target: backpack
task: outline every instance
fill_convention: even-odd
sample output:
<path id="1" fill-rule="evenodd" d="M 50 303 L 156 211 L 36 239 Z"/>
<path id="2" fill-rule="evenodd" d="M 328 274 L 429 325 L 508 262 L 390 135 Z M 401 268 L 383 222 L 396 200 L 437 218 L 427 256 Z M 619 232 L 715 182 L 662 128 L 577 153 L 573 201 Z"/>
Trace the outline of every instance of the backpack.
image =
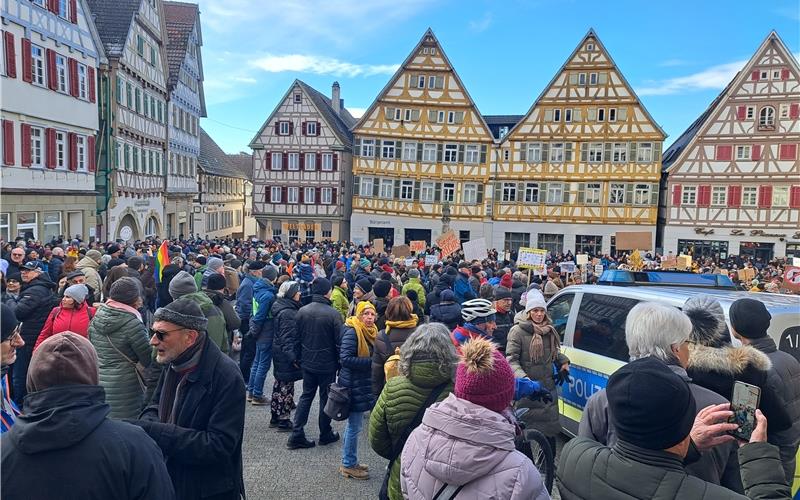
<path id="1" fill-rule="evenodd" d="M 387 381 L 399 375 L 400 375 L 399 367 L 400 355 L 400 347 L 396 347 L 393 354 L 387 358 L 384 364 L 384 370 L 385 380 Z M 386 344 L 389 352 L 391 352 L 391 347 L 392 345 L 388 335 L 384 333 L 384 341 Z"/>

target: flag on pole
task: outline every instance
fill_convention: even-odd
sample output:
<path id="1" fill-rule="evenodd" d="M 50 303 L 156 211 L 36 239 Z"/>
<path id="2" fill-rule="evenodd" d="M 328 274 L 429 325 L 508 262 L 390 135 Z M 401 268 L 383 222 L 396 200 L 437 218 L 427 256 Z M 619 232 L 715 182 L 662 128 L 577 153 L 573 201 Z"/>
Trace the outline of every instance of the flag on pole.
<path id="1" fill-rule="evenodd" d="M 164 240 L 159 248 L 155 257 L 154 277 L 157 284 L 161 282 L 163 270 L 170 262 L 168 250 L 167 240 Z"/>

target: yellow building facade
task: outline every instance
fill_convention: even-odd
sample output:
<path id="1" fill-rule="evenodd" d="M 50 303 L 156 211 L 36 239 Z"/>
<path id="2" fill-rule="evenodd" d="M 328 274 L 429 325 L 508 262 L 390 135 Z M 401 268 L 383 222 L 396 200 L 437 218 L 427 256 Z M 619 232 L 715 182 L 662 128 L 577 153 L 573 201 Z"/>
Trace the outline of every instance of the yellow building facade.
<path id="1" fill-rule="evenodd" d="M 492 134 L 432 31 L 428 30 L 353 129 L 354 141 L 353 169 L 354 179 L 350 238 L 359 243 L 382 237 L 386 243 L 400 244 L 413 240 L 435 241 L 441 233 L 443 217 L 449 220 L 449 226 L 465 240 L 482 237 L 491 230 L 486 211 L 486 188 L 489 182 L 494 141 Z"/>

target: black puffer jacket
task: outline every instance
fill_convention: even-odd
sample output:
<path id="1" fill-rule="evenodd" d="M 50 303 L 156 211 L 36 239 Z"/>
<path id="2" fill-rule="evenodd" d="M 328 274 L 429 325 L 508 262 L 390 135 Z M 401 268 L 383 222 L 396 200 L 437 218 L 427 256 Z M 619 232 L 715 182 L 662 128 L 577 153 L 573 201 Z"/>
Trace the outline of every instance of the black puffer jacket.
<path id="1" fill-rule="evenodd" d="M 340 358 L 341 368 L 339 372 L 338 384 L 350 389 L 350 412 L 364 412 L 372 409 L 375 401 L 372 391 L 371 366 L 374 347 L 369 345 L 370 354 L 361 358 L 358 354 L 358 342 L 355 329 L 351 327 L 345 327 L 342 336 L 340 351 Z"/>
<path id="2" fill-rule="evenodd" d="M 284 382 L 291 382 L 302 379 L 302 371 L 296 363 L 301 357 L 301 344 L 296 325 L 296 315 L 300 307 L 301 303 L 285 297 L 278 297 L 272 306 L 271 312 L 274 320 L 274 337 L 272 350 L 274 367 L 274 377 L 278 380 Z"/>
<path id="3" fill-rule="evenodd" d="M 20 332 L 26 344 L 32 347 L 43 327 L 52 308 L 58 305 L 56 293 L 57 285 L 50 280 L 48 274 L 42 273 L 32 281 L 23 284 L 15 310 L 15 314 L 18 320 L 23 323 Z"/>
<path id="4" fill-rule="evenodd" d="M 339 348 L 343 323 L 341 315 L 337 310 L 332 307 L 330 300 L 320 295 L 312 295 L 312 302 L 300 308 L 295 317 L 297 330 L 300 336 L 302 346 L 300 363 L 303 370 L 318 374 L 333 374 L 339 369 Z"/>
<path id="5" fill-rule="evenodd" d="M 445 324 L 451 331 L 461 324 L 462 324 L 461 307 L 457 302 L 447 302 L 443 303 L 440 303 L 432 307 L 430 313 L 430 322 L 439 322 Z"/>
<path id="6" fill-rule="evenodd" d="M 493 340 L 498 346 L 501 351 L 504 352 L 506 347 L 508 335 L 514 323 L 514 311 L 509 311 L 503 314 L 498 310 L 496 314 L 496 321 L 497 327 L 492 335 Z"/>
<path id="7" fill-rule="evenodd" d="M 384 330 L 379 331 L 374 347 L 372 359 L 372 381 L 373 393 L 376 398 L 379 396 L 385 384 L 385 380 L 384 365 L 389 357 L 395 354 L 395 349 L 402 346 L 411 334 L 415 332 L 417 327 L 411 328 L 390 328 L 388 337 Z"/>
<path id="8" fill-rule="evenodd" d="M 389 301 L 389 297 L 376 297 L 375 302 L 377 316 L 375 326 L 380 330 L 384 329 L 386 321 L 385 315 L 388 305 Z"/>

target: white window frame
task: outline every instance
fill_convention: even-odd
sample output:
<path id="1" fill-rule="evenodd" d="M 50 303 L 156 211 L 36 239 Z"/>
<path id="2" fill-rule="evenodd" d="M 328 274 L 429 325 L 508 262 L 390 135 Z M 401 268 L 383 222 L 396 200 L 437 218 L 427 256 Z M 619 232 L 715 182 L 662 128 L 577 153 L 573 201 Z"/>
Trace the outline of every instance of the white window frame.
<path id="1" fill-rule="evenodd" d="M 6 212 L 4 213 L 0 213 L 0 240 L 8 242 L 10 239 L 10 213 Z"/>
<path id="2" fill-rule="evenodd" d="M 541 163 L 542 144 L 538 142 L 533 143 L 528 143 L 527 148 L 527 163 Z"/>
<path id="3" fill-rule="evenodd" d="M 381 159 L 395 159 L 396 149 L 396 141 L 392 140 L 384 140 L 381 144 Z"/>
<path id="4" fill-rule="evenodd" d="M 426 163 L 437 163 L 437 156 L 438 148 L 436 143 L 423 143 L 423 157 L 422 161 Z"/>
<path id="5" fill-rule="evenodd" d="M 584 203 L 588 205 L 599 205 L 601 199 L 602 185 L 599 183 L 587 183 L 585 187 L 584 196 Z"/>
<path id="6" fill-rule="evenodd" d="M 750 120 L 755 118 L 755 106 L 747 106 L 746 109 L 746 119 Z"/>
<path id="7" fill-rule="evenodd" d="M 321 171 L 333 171 L 333 153 L 322 153 L 322 160 Z"/>
<path id="8" fill-rule="evenodd" d="M 523 201 L 526 203 L 539 203 L 539 183 L 526 183 L 525 188 Z"/>
<path id="9" fill-rule="evenodd" d="M 304 171 L 316 171 L 316 164 L 317 158 L 316 153 L 310 152 L 312 153 L 305 153 L 304 160 Z"/>
<path id="10" fill-rule="evenodd" d="M 43 227 L 44 231 L 42 236 L 45 241 L 49 241 L 48 235 L 54 235 L 57 237 L 63 234 L 62 231 L 62 215 L 60 211 L 44 211 L 43 214 Z M 57 221 L 52 221 L 48 222 L 48 216 L 52 216 L 57 215 Z M 57 229 L 53 233 L 52 229 L 48 232 L 48 226 L 56 226 Z"/>
<path id="11" fill-rule="evenodd" d="M 588 152 L 588 163 L 602 163 L 603 161 L 604 143 L 589 143 Z"/>
<path id="12" fill-rule="evenodd" d="M 423 89 L 425 88 L 426 76 L 424 75 L 418 75 L 417 79 L 416 86 L 419 89 Z"/>
<path id="13" fill-rule="evenodd" d="M 790 105 L 785 103 L 780 105 L 780 118 L 783 119 L 788 119 L 790 115 Z"/>
<path id="14" fill-rule="evenodd" d="M 596 121 L 600 122 L 604 122 L 605 120 L 605 108 L 598 108 L 597 111 Z"/>
<path id="15" fill-rule="evenodd" d="M 31 165 L 35 167 L 43 167 L 46 153 L 45 148 L 45 135 L 44 128 L 32 126 L 31 129 Z"/>
<path id="16" fill-rule="evenodd" d="M 711 206 L 725 206 L 727 203 L 727 186 L 712 186 L 711 191 Z"/>
<path id="17" fill-rule="evenodd" d="M 751 154 L 752 150 L 750 145 L 736 145 L 736 160 L 751 160 Z"/>
<path id="18" fill-rule="evenodd" d="M 621 205 L 625 204 L 625 197 L 626 185 L 623 183 L 609 183 L 609 205 Z"/>
<path id="19" fill-rule="evenodd" d="M 404 142 L 402 148 L 403 146 L 402 153 L 402 161 L 416 161 L 417 149 L 417 142 Z"/>
<path id="20" fill-rule="evenodd" d="M 775 111 L 774 107 L 770 106 L 763 106 L 759 111 L 759 127 L 775 127 Z"/>
<path id="21" fill-rule="evenodd" d="M 444 145 L 443 152 L 443 162 L 448 163 L 456 163 L 458 160 L 458 144 L 448 143 Z"/>
<path id="22" fill-rule="evenodd" d="M 332 204 L 332 188 L 328 187 L 323 187 L 321 190 L 320 195 L 321 198 L 319 203 L 328 205 Z"/>
<path id="23" fill-rule="evenodd" d="M 563 204 L 564 184 L 560 182 L 548 182 L 547 185 L 547 204 Z"/>
<path id="24" fill-rule="evenodd" d="M 476 183 L 464 183 L 462 191 L 462 204 L 469 205 L 476 205 L 477 201 L 478 187 Z"/>
<path id="25" fill-rule="evenodd" d="M 76 143 L 77 151 L 76 155 L 77 161 L 77 171 L 88 171 L 87 145 L 87 141 L 86 136 L 80 135 L 76 135 Z"/>
<path id="26" fill-rule="evenodd" d="M 20 235 L 21 231 L 24 235 L 24 231 L 31 230 L 34 240 L 38 240 L 38 212 L 17 212 L 16 234 Z M 23 223 L 19 223 L 21 216 L 26 215 L 30 215 L 33 214 L 33 222 Z"/>
<path id="27" fill-rule="evenodd" d="M 306 135 L 309 136 L 316 136 L 317 134 L 317 123 L 313 121 L 309 122 L 306 122 Z"/>
<path id="28" fill-rule="evenodd" d="M 552 163 L 563 163 L 565 160 L 565 143 L 550 143 L 549 152 L 549 161 Z"/>
<path id="29" fill-rule="evenodd" d="M 649 142 L 641 142 L 637 144 L 637 162 L 642 163 L 649 163 L 653 161 L 653 143 Z"/>
<path id="30" fill-rule="evenodd" d="M 557 108 L 556 108 L 554 109 L 553 110 L 553 122 L 560 122 L 561 120 L 561 109 Z"/>
<path id="31" fill-rule="evenodd" d="M 517 195 L 517 182 L 503 182 L 501 186 L 501 202 L 506 203 L 515 202 Z"/>
<path id="32" fill-rule="evenodd" d="M 292 171 L 299 171 L 300 167 L 300 163 L 299 161 L 301 153 L 287 153 L 287 170 Z"/>
<path id="33" fill-rule="evenodd" d="M 480 149 L 479 145 L 473 144 L 465 144 L 464 164 L 478 164 L 480 160 Z"/>
<path id="34" fill-rule="evenodd" d="M 446 202 L 453 203 L 455 200 L 456 183 L 452 182 L 443 182 L 441 189 L 441 201 Z"/>
<path id="35" fill-rule="evenodd" d="M 587 83 L 587 74 L 585 73 L 578 73 L 578 85 L 585 86 Z"/>
<path id="36" fill-rule="evenodd" d="M 289 186 L 287 189 L 287 198 L 286 203 L 293 204 L 299 204 L 299 187 L 295 186 Z"/>
<path id="37" fill-rule="evenodd" d="M 742 206 L 756 206 L 758 202 L 758 186 L 743 186 L 742 191 Z"/>
<path id="38" fill-rule="evenodd" d="M 611 122 L 616 122 L 617 120 L 617 109 L 615 108 L 609 108 L 608 111 L 608 121 Z"/>
<path id="39" fill-rule="evenodd" d="M 47 76 L 47 66 L 45 62 L 45 49 L 32 43 L 31 48 L 32 81 L 34 85 L 45 87 L 46 86 Z"/>
<path id="40" fill-rule="evenodd" d="M 789 186 L 773 186 L 772 199 L 772 206 L 779 207 L 787 207 L 789 204 Z"/>
<path id="41" fill-rule="evenodd" d="M 425 203 L 433 203 L 435 198 L 435 182 L 431 181 L 422 181 L 420 188 L 420 202 Z"/>
<path id="42" fill-rule="evenodd" d="M 651 189 L 650 184 L 638 183 L 634 185 L 634 194 L 633 205 L 650 205 Z"/>
<path id="43" fill-rule="evenodd" d="M 294 93 L 293 99 L 293 103 L 297 104 L 301 104 L 302 102 L 302 94 L 300 93 Z"/>
<path id="44" fill-rule="evenodd" d="M 617 163 L 627 163 L 628 143 L 612 143 L 612 162 Z"/>
<path id="45" fill-rule="evenodd" d="M 56 130 L 55 133 L 55 150 L 56 169 L 68 169 L 67 133 L 62 131 Z"/>
<path id="46" fill-rule="evenodd" d="M 681 201 L 682 205 L 696 205 L 697 201 L 697 186 L 684 186 L 682 190 Z"/>
<path id="47" fill-rule="evenodd" d="M 279 152 L 271 152 L 271 170 L 281 170 L 283 165 L 282 164 L 283 154 Z"/>
<path id="48" fill-rule="evenodd" d="M 564 122 L 567 123 L 571 123 L 572 121 L 572 112 L 573 112 L 572 108 L 566 108 L 564 111 Z"/>
<path id="49" fill-rule="evenodd" d="M 361 148 L 361 157 L 375 157 L 375 139 L 362 139 Z"/>
<path id="50" fill-rule="evenodd" d="M 311 205 L 316 203 L 315 196 L 316 191 L 316 187 L 304 187 L 304 205 Z"/>
<path id="51" fill-rule="evenodd" d="M 289 132 L 290 128 L 290 122 L 286 121 L 280 121 L 279 124 L 279 134 L 277 135 L 283 136 L 287 136 L 291 134 Z"/>
<path id="52" fill-rule="evenodd" d="M 78 97 L 83 100 L 88 100 L 88 75 L 87 66 L 79 62 L 77 66 L 78 72 Z"/>
<path id="53" fill-rule="evenodd" d="M 70 84 L 68 76 L 67 59 L 65 56 L 56 53 L 55 60 L 57 91 L 63 93 L 70 93 L 69 84 Z"/>
<path id="54" fill-rule="evenodd" d="M 405 201 L 409 201 L 413 200 L 414 190 L 414 180 L 401 180 L 400 189 L 400 199 Z"/>
<path id="55" fill-rule="evenodd" d="M 385 199 L 393 199 L 394 183 L 394 179 L 380 179 L 379 197 Z"/>
<path id="56" fill-rule="evenodd" d="M 454 124 L 455 122 L 455 112 L 453 111 L 449 111 L 447 114 L 447 123 L 450 124 Z"/>
<path id="57" fill-rule="evenodd" d="M 589 85 L 597 85 L 598 81 L 598 73 L 594 72 L 593 72 L 589 74 Z"/>
<path id="58" fill-rule="evenodd" d="M 360 196 L 365 197 L 372 197 L 373 193 L 374 179 L 371 177 L 361 177 L 360 179 L 359 192 Z"/>

